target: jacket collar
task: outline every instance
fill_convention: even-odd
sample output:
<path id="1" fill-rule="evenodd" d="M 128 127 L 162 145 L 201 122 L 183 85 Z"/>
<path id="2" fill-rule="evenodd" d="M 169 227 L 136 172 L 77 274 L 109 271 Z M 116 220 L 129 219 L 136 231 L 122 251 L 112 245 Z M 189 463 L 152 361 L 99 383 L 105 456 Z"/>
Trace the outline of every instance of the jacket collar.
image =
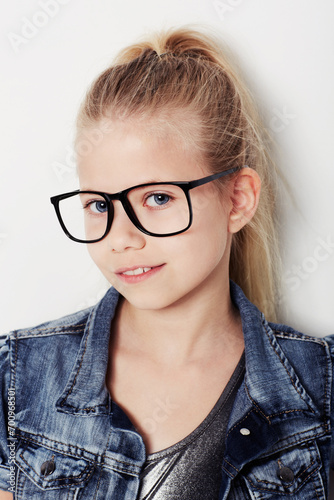
<path id="1" fill-rule="evenodd" d="M 314 413 L 316 408 L 312 400 L 303 387 L 295 371 L 278 343 L 273 329 L 279 325 L 268 324 L 263 315 L 245 296 L 241 289 L 235 283 L 231 282 L 231 297 L 240 312 L 244 337 L 245 347 L 246 373 L 244 383 L 244 389 L 248 399 L 270 423 L 280 417 L 282 410 L 289 410 Z M 270 397 L 268 393 L 268 386 L 270 390 Z"/>
<path id="2" fill-rule="evenodd" d="M 119 297 L 118 293 L 115 289 L 110 288 L 102 299 L 97 305 L 90 309 L 85 329 L 72 371 L 63 392 L 57 402 L 56 405 L 59 411 L 79 415 L 105 415 L 111 412 L 111 402 L 105 381 L 106 374 L 108 363 L 108 352 L 111 320 L 114 316 Z"/>
<path id="3" fill-rule="evenodd" d="M 245 296 L 237 285 L 231 282 L 231 298 L 239 309 L 242 321 L 245 346 L 245 352 L 246 370 L 244 379 L 238 391 L 230 417 L 227 432 L 225 454 L 223 465 L 223 479 L 222 488 L 228 491 L 228 484 L 232 478 L 236 476 L 244 465 L 254 459 L 287 444 L 296 443 L 298 432 L 301 439 L 307 439 L 309 435 L 314 436 L 314 428 L 320 423 L 317 419 L 319 412 L 311 398 L 304 388 L 295 371 L 277 341 L 274 331 L 280 325 L 268 324 L 263 315 Z"/>
<path id="4" fill-rule="evenodd" d="M 231 416 L 230 423 L 234 425 L 237 420 L 251 410 L 256 410 L 259 417 L 269 424 L 280 416 L 282 409 L 287 411 L 313 413 L 317 410 L 300 382 L 297 375 L 285 356 L 277 342 L 273 331 L 260 312 L 245 296 L 239 287 L 231 281 L 231 297 L 241 314 L 245 345 L 246 372 L 244 381 L 238 393 Z M 105 382 L 106 373 L 108 362 L 108 350 L 111 320 L 112 321 L 120 294 L 114 289 L 110 288 L 100 302 L 90 310 L 81 344 L 70 376 L 62 394 L 57 402 L 58 411 L 79 415 L 95 415 L 108 414 L 112 411 L 119 413 L 117 405 L 111 402 Z M 130 422 L 125 421 L 124 425 L 131 426 Z M 268 387 L 270 387 L 270 398 L 268 394 Z"/>

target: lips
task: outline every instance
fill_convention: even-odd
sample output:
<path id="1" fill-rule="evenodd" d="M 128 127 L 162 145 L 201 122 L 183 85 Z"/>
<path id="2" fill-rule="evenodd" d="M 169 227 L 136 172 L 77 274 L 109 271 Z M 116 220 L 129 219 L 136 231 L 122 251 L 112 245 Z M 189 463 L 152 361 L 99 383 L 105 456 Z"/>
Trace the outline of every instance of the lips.
<path id="1" fill-rule="evenodd" d="M 122 274 L 127 275 L 137 275 L 145 273 L 151 270 L 153 268 L 149 267 L 147 267 L 141 268 L 143 267 L 139 267 L 133 270 L 129 270 L 122 273 Z"/>
<path id="2" fill-rule="evenodd" d="M 115 274 L 121 279 L 129 283 L 134 283 L 145 279 L 159 271 L 165 264 L 163 264 L 156 266 L 149 266 L 145 265 L 128 267 L 129 268 L 120 268 L 115 271 Z"/>

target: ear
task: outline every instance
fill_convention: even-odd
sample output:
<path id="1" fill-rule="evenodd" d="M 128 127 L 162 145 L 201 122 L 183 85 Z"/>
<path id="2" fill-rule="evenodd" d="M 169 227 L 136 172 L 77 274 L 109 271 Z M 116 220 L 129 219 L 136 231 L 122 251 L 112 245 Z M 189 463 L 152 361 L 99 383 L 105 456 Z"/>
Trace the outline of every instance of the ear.
<path id="1" fill-rule="evenodd" d="M 230 233 L 236 233 L 251 220 L 255 213 L 258 205 L 261 186 L 261 181 L 259 176 L 255 170 L 248 167 L 242 169 L 232 182 L 231 191 L 231 196 L 232 208 L 229 217 L 229 223 L 228 228 Z"/>

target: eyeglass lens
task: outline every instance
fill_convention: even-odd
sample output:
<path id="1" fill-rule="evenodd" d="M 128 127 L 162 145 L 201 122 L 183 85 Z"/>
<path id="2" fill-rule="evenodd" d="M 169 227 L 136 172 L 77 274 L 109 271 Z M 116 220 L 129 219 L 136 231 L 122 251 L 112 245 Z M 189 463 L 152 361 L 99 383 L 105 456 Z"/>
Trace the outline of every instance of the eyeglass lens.
<path id="1" fill-rule="evenodd" d="M 127 198 L 138 221 L 146 231 L 161 235 L 182 231 L 188 226 L 190 218 L 189 206 L 185 193 L 180 187 L 169 184 L 137 187 L 128 192 Z M 74 238 L 88 242 L 102 238 L 106 231 L 108 222 L 108 203 L 104 197 L 95 193 L 79 193 L 71 197 L 59 201 L 59 209 L 64 224 L 67 230 Z"/>

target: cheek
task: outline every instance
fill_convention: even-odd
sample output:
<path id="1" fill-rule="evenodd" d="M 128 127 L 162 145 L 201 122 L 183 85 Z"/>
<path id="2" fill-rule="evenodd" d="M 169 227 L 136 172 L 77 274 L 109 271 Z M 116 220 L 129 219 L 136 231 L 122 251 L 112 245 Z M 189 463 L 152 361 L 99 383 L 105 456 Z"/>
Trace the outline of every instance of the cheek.
<path id="1" fill-rule="evenodd" d="M 102 242 L 90 245 L 87 245 L 87 249 L 90 256 L 94 263 L 106 279 L 110 284 L 115 287 L 116 283 L 115 277 L 112 271 L 113 267 L 112 263 L 112 259 L 110 253 L 110 249 L 104 244 L 102 244 L 106 242 L 100 241 Z M 122 289 L 119 289 L 119 283 L 117 288 L 120 293 L 122 293 Z"/>
<path id="2" fill-rule="evenodd" d="M 181 268 L 190 268 L 194 266 L 209 267 L 217 265 L 225 254 L 228 248 L 229 236 L 227 229 L 227 218 L 220 206 L 219 210 L 198 210 L 193 220 L 193 224 L 188 231 L 174 238 L 172 237 L 165 248 L 166 255 L 172 255 L 176 257 L 176 262 L 179 262 Z"/>
<path id="3" fill-rule="evenodd" d="M 199 198 L 199 203 L 195 204 L 194 211 L 193 227 L 205 246 L 209 245 L 214 248 L 219 248 L 222 242 L 224 245 L 228 236 L 228 208 L 222 204 L 217 197 L 213 197 L 208 202 L 208 197 Z"/>
<path id="4" fill-rule="evenodd" d="M 217 191 L 210 185 L 204 185 L 194 190 L 194 191 L 191 195 L 191 201 L 193 216 L 193 220 L 195 223 L 199 220 L 206 219 L 212 211 L 212 209 L 216 206 L 217 198 Z"/>
<path id="5" fill-rule="evenodd" d="M 102 245 L 95 243 L 96 244 L 87 245 L 87 249 L 89 254 L 91 258 L 98 268 L 102 270 L 105 266 L 106 261 L 105 252 Z"/>

